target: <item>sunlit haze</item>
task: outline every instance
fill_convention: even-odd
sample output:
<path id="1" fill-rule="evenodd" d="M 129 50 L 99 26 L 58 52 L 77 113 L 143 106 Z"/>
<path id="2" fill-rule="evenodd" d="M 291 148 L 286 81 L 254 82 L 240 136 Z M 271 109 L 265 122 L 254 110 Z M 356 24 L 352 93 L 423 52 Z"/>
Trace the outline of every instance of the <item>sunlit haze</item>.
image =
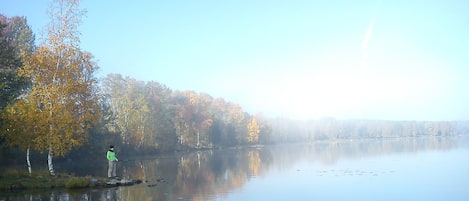
<path id="1" fill-rule="evenodd" d="M 100 66 L 99 77 L 103 77 L 110 73 L 117 73 L 145 81 L 155 81 L 166 85 L 173 90 L 192 90 L 240 104 L 247 112 L 274 117 L 278 116 L 299 119 L 309 119 L 325 117 L 344 119 L 423 120 L 469 120 L 469 1 L 452 0 L 444 1 L 374 1 L 347 1 L 343 0 L 325 1 L 162 1 L 84 0 L 81 5 L 88 13 L 80 27 L 82 48 L 92 53 Z M 0 12 L 8 16 L 26 16 L 36 35 L 37 41 L 41 38 L 41 31 L 48 20 L 47 9 L 49 0 L 0 0 Z"/>

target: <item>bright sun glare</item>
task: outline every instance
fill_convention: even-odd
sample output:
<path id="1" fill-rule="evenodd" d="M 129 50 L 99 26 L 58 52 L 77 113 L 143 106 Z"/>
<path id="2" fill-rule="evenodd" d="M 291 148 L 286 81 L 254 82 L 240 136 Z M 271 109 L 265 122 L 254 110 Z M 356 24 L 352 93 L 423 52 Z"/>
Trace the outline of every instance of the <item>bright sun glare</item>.
<path id="1" fill-rule="evenodd" d="M 414 96 L 418 96 L 419 86 L 414 83 L 420 80 L 402 78 L 398 80 L 388 77 L 360 73 L 350 74 L 342 74 L 335 72 L 329 72 L 312 75 L 293 76 L 274 83 L 271 87 L 264 87 L 258 95 L 264 98 L 269 97 L 269 102 L 262 105 L 280 112 L 280 116 L 302 119 L 359 115 L 375 108 L 383 108 L 391 104 L 398 105 L 404 102 L 408 102 Z"/>

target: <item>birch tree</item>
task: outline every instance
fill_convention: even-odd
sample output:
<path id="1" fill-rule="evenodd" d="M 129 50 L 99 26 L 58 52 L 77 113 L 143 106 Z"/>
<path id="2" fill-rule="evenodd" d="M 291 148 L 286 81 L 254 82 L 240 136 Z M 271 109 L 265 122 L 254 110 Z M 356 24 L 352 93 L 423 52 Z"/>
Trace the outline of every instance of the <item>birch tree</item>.
<path id="1" fill-rule="evenodd" d="M 145 83 L 134 80 L 136 79 L 124 78 L 118 74 L 110 74 L 103 82 L 103 92 L 109 101 L 112 114 L 111 121 L 107 126 L 110 131 L 118 131 L 121 135 L 124 144 L 133 144 L 137 147 L 142 147 L 151 134 L 151 130 L 147 127 L 149 119 L 150 111 L 147 101 L 144 95 Z"/>
<path id="2" fill-rule="evenodd" d="M 35 120 L 42 118 L 40 113 L 38 112 L 39 108 L 30 104 L 28 100 L 22 99 L 17 101 L 12 105 L 6 108 L 2 118 L 7 122 L 3 125 L 2 134 L 7 140 L 8 145 L 12 146 L 16 146 L 26 151 L 26 161 L 29 173 L 32 174 L 32 169 L 30 159 L 30 148 L 34 147 L 35 141 L 34 143 L 35 133 L 43 133 L 47 132 L 47 126 L 42 122 L 38 122 Z"/>
<path id="3" fill-rule="evenodd" d="M 30 78 L 32 83 L 31 91 L 26 98 L 28 106 L 22 108 L 35 108 L 35 113 L 31 115 L 35 123 L 26 126 L 42 125 L 45 130 L 36 131 L 32 139 L 34 148 L 39 151 L 48 151 L 48 165 L 50 174 L 55 175 L 52 160 L 54 155 L 62 156 L 68 153 L 72 148 L 82 145 L 88 137 L 88 129 L 99 120 L 100 111 L 97 104 L 97 79 L 93 76 L 98 66 L 93 62 L 91 54 L 80 50 L 79 32 L 76 30 L 85 11 L 79 10 L 79 0 L 54 0 L 50 5 L 50 21 L 47 27 L 47 36 L 43 43 L 31 54 L 25 54 L 23 66 L 19 70 L 19 75 Z"/>

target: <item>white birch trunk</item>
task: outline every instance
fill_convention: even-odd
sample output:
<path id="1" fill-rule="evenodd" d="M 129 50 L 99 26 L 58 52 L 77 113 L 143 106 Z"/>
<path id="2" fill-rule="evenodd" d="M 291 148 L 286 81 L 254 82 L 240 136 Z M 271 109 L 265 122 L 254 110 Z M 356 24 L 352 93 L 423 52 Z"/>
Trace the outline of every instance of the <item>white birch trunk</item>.
<path id="1" fill-rule="evenodd" d="M 201 132 L 197 131 L 197 145 L 196 145 L 198 149 L 200 146 L 200 133 Z"/>
<path id="2" fill-rule="evenodd" d="M 27 163 L 29 174 L 30 176 L 32 173 L 32 171 L 30 159 L 30 149 L 28 146 L 26 154 L 28 155 L 26 157 Z"/>
<path id="3" fill-rule="evenodd" d="M 50 174 L 54 176 L 55 174 L 53 166 L 53 160 L 52 162 L 53 157 L 53 153 L 51 148 L 50 147 L 48 154 L 48 167 Z"/>

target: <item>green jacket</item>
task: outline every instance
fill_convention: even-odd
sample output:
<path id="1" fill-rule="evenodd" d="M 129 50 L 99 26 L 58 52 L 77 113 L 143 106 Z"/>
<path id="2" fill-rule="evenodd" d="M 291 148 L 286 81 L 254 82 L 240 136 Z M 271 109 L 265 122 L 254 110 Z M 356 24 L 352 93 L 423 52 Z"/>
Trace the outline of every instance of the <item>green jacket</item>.
<path id="1" fill-rule="evenodd" d="M 107 153 L 107 159 L 110 161 L 118 161 L 118 160 L 114 151 L 110 150 L 108 150 Z"/>

